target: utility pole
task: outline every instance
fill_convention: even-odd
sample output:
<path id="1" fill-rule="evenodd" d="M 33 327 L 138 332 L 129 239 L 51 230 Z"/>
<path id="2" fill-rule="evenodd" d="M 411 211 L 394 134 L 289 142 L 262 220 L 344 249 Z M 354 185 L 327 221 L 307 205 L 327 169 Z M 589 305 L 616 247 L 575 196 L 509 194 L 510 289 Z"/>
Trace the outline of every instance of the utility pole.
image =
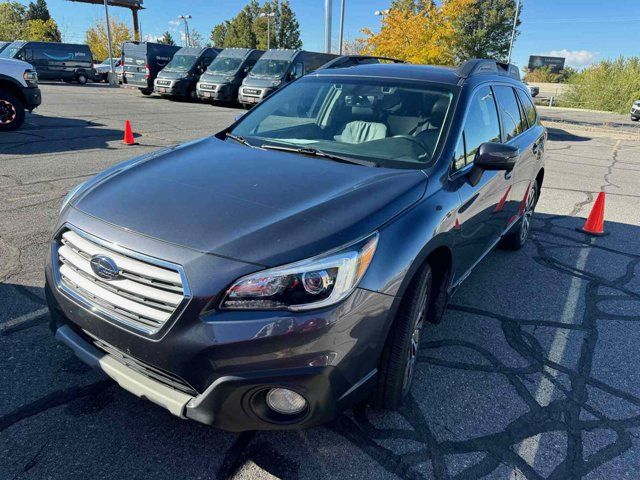
<path id="1" fill-rule="evenodd" d="M 331 53 L 331 41 L 332 7 L 332 0 L 325 0 L 325 31 L 324 29 L 325 42 L 324 49 L 325 53 Z"/>
<path id="2" fill-rule="evenodd" d="M 517 0 L 516 8 L 514 18 L 511 38 L 507 63 L 511 62 L 512 51 L 515 38 L 517 22 L 519 13 L 520 5 L 520 1 L 522 0 Z"/>
<path id="3" fill-rule="evenodd" d="M 190 15 L 181 15 L 177 18 L 184 21 L 185 31 L 185 46 L 190 47 L 190 37 L 189 33 L 188 20 L 192 18 L 192 16 Z"/>
<path id="4" fill-rule="evenodd" d="M 344 22 L 345 8 L 345 0 L 341 0 L 341 14 L 340 19 L 339 40 L 339 54 L 342 55 L 343 47 Z"/>
<path id="5" fill-rule="evenodd" d="M 109 14 L 108 9 L 108 4 L 107 0 L 104 0 L 105 13 L 106 27 L 108 47 L 108 51 L 110 63 L 110 71 L 108 77 L 110 86 L 114 86 L 118 84 L 117 83 L 114 66 L 113 59 L 113 55 L 111 35 Z"/>
<path id="6" fill-rule="evenodd" d="M 274 17 L 275 17 L 275 12 L 271 12 L 267 13 L 262 11 L 259 15 L 259 17 L 263 18 L 267 18 L 267 50 L 271 49 L 270 48 L 270 19 Z"/>

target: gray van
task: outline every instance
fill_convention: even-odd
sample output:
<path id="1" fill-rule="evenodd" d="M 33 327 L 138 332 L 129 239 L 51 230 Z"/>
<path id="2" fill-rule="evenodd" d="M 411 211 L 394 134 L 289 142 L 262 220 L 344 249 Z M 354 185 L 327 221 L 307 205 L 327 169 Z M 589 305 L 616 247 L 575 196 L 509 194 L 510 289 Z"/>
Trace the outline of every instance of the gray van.
<path id="1" fill-rule="evenodd" d="M 154 82 L 154 92 L 163 96 L 174 97 L 196 98 L 196 85 L 200 77 L 211 63 L 221 51 L 221 49 L 206 47 L 183 47 L 175 53 L 172 59 L 159 73 Z"/>
<path id="2" fill-rule="evenodd" d="M 147 42 L 125 42 L 123 45 L 123 69 L 122 82 L 124 86 L 130 86 L 138 88 L 143 95 L 149 95 L 153 92 L 154 86 L 154 81 L 159 72 L 171 61 L 174 55 L 181 47 L 176 46 Z"/>
<path id="3" fill-rule="evenodd" d="M 264 51 L 260 50 L 245 48 L 225 48 L 209 66 L 200 78 L 196 88 L 197 96 L 204 101 L 236 101 L 239 88 L 243 80 L 264 53 Z"/>
<path id="4" fill-rule="evenodd" d="M 76 80 L 79 84 L 86 84 L 87 80 L 94 77 L 92 52 L 87 44 L 73 44 L 54 42 L 35 42 L 15 41 L 8 46 L 0 53 L 0 57 L 17 59 L 25 61 L 33 65 L 36 70 L 40 80 L 61 80 L 69 83 Z"/>
<path id="5" fill-rule="evenodd" d="M 263 54 L 244 80 L 238 94 L 238 102 L 246 107 L 258 103 L 282 86 L 293 80 L 319 68 L 339 55 L 299 50 L 283 49 L 272 49 Z"/>
<path id="6" fill-rule="evenodd" d="M 1 52 L 12 42 L 0 42 L 0 52 Z"/>

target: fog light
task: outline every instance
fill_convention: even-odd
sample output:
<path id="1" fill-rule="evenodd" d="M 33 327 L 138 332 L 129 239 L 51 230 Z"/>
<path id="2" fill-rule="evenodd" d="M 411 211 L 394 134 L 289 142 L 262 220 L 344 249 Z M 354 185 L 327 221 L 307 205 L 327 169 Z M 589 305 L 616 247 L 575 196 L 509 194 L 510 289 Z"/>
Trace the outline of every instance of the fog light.
<path id="1" fill-rule="evenodd" d="M 273 410 L 279 413 L 287 415 L 293 415 L 302 412 L 306 407 L 307 403 L 304 397 L 293 391 L 282 388 L 273 388 L 267 393 L 266 400 L 268 406 Z"/>

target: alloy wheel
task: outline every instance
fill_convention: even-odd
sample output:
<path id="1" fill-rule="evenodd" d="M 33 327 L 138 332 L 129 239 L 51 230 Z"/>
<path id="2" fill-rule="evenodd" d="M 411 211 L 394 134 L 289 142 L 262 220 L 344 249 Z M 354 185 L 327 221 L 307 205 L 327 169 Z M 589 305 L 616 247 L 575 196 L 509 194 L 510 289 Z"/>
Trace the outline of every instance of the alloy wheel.
<path id="1" fill-rule="evenodd" d="M 536 200 L 537 188 L 536 183 L 533 183 L 529 190 L 528 196 L 526 201 L 525 210 L 523 214 L 522 224 L 520 232 L 520 237 L 523 244 L 528 235 L 530 229 L 531 221 L 534 211 Z"/>
<path id="2" fill-rule="evenodd" d="M 414 328 L 407 346 L 408 351 L 404 374 L 402 389 L 402 394 L 403 396 L 407 394 L 411 386 L 417 360 L 419 350 L 422 331 L 425 323 L 425 319 L 427 308 L 427 291 L 421 293 L 420 302 L 420 308 L 413 323 L 414 324 Z"/>
<path id="3" fill-rule="evenodd" d="M 17 112 L 15 107 L 10 101 L 0 99 L 0 124 L 9 124 L 13 122 L 17 116 Z"/>

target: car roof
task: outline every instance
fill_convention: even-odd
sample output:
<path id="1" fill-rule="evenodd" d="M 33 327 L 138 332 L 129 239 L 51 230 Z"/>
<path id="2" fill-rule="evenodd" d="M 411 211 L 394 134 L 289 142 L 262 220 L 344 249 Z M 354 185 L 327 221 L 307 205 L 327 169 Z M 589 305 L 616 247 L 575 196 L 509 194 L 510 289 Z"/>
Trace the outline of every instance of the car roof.
<path id="1" fill-rule="evenodd" d="M 364 64 L 343 68 L 317 70 L 309 75 L 328 76 L 363 76 L 385 78 L 391 77 L 430 82 L 446 83 L 456 85 L 461 78 L 457 76 L 455 68 L 438 66 L 405 64 L 391 64 L 380 63 L 378 64 Z"/>
<path id="2" fill-rule="evenodd" d="M 468 62 L 468 67 L 465 71 L 465 64 L 459 67 L 452 67 L 395 63 L 364 64 L 340 68 L 318 70 L 308 75 L 325 76 L 348 76 L 390 78 L 400 78 L 410 80 L 448 84 L 454 86 L 461 86 L 467 83 L 475 82 L 479 78 L 486 80 L 515 83 L 522 82 L 502 73 L 494 67 L 494 71 L 473 68 L 477 66 L 483 67 L 477 60 Z"/>

